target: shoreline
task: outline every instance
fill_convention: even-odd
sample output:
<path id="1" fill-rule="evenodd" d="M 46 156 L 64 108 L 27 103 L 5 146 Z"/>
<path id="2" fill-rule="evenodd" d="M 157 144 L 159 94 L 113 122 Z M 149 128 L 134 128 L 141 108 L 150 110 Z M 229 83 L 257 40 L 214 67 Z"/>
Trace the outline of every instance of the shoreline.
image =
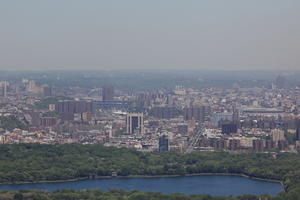
<path id="1" fill-rule="evenodd" d="M 108 179 L 124 179 L 129 178 L 127 179 L 134 178 L 163 178 L 182 177 L 203 176 L 210 176 L 214 175 L 225 176 L 236 176 L 243 177 L 251 179 L 259 180 L 263 181 L 280 183 L 285 191 L 285 187 L 283 181 L 274 179 L 261 178 L 247 175 L 246 174 L 228 173 L 198 173 L 194 174 L 174 175 L 139 175 L 119 176 L 114 177 L 112 176 L 95 176 L 97 177 L 91 179 L 87 177 L 69 179 L 61 180 L 45 180 L 29 182 L 29 181 L 22 182 L 6 183 L 0 183 L 0 185 L 17 185 L 28 184 L 49 183 L 63 183 L 80 181 L 87 180 Z"/>

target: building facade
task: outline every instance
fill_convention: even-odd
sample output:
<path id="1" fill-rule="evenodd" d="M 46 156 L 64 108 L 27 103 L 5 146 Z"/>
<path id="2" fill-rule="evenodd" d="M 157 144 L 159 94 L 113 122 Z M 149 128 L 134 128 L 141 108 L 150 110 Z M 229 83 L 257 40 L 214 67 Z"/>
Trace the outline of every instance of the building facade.
<path id="1" fill-rule="evenodd" d="M 159 152 L 162 152 L 169 151 L 169 140 L 167 135 L 162 135 L 164 136 L 160 136 L 159 139 Z"/>
<path id="2" fill-rule="evenodd" d="M 114 87 L 110 85 L 106 85 L 102 87 L 102 100 L 105 101 L 111 101 L 113 100 L 114 92 Z"/>
<path id="3" fill-rule="evenodd" d="M 132 134 L 143 134 L 144 132 L 144 120 L 143 113 L 128 113 L 126 117 L 126 121 L 127 133 Z"/>

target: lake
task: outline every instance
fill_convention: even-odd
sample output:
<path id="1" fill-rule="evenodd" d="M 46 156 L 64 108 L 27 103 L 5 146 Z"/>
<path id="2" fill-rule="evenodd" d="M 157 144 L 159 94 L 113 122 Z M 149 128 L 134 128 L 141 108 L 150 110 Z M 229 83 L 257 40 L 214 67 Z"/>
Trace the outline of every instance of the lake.
<path id="1" fill-rule="evenodd" d="M 151 192 L 159 192 L 167 194 L 173 193 L 196 194 L 207 194 L 217 196 L 227 196 L 232 195 L 234 196 L 246 194 L 253 194 L 257 195 L 262 194 L 270 194 L 274 195 L 284 190 L 281 184 L 277 182 L 272 182 L 248 178 L 240 176 L 207 175 L 203 176 L 170 177 L 152 178 L 123 178 L 101 179 L 84 180 L 71 182 L 51 183 L 36 183 L 13 185 L 0 185 L 0 190 L 14 190 L 29 189 L 53 191 L 60 189 L 72 189 L 76 190 L 91 189 L 99 189 L 103 191 L 106 191 L 110 189 L 120 189 L 129 191 L 132 190 L 137 190 Z"/>

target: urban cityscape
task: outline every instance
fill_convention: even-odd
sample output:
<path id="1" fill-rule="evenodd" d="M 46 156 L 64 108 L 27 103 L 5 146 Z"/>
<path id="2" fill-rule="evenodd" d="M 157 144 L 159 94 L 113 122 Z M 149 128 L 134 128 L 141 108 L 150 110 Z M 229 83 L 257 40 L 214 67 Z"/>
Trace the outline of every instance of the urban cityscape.
<path id="1" fill-rule="evenodd" d="M 198 0 L 183 1 L 171 0 L 153 0 L 149 1 L 135 0 L 28 0 L 24 1 L 0 0 L 0 200 L 300 200 L 300 11 L 300 0 L 228 0 L 224 1 Z"/>
<path id="2" fill-rule="evenodd" d="M 213 87 L 198 89 L 186 86 L 178 85 L 168 88 L 158 88 L 153 91 L 123 91 L 112 85 L 102 85 L 97 88 L 56 86 L 44 84 L 40 85 L 35 80 L 24 78 L 13 82 L 5 80 L 1 81 L 1 125 L 0 142 L 4 144 L 25 143 L 56 144 L 74 143 L 89 144 L 101 144 L 105 146 L 124 147 L 147 152 L 174 151 L 184 153 L 195 151 L 217 151 L 244 152 L 273 152 L 274 156 L 279 152 L 287 152 L 296 153 L 300 146 L 300 88 L 293 83 L 289 83 L 288 78 L 279 74 L 269 83 L 268 87 L 255 87 L 245 88 L 236 83 L 224 88 Z"/>

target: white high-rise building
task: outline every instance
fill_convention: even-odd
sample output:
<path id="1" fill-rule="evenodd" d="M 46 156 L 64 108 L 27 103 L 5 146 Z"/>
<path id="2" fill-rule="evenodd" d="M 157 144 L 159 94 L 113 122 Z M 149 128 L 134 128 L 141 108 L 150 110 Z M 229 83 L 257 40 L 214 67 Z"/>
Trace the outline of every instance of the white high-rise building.
<path id="1" fill-rule="evenodd" d="M 7 97 L 7 83 L 8 82 L 4 81 L 0 83 L 1 89 L 1 96 L 5 98 Z"/>
<path id="2" fill-rule="evenodd" d="M 281 141 L 285 140 L 284 131 L 277 129 L 273 129 L 271 132 L 272 136 L 272 140 L 275 142 Z"/>
<path id="3" fill-rule="evenodd" d="M 144 132 L 144 122 L 143 113 L 128 113 L 126 117 L 126 121 L 127 133 L 132 134 L 143 134 Z"/>

